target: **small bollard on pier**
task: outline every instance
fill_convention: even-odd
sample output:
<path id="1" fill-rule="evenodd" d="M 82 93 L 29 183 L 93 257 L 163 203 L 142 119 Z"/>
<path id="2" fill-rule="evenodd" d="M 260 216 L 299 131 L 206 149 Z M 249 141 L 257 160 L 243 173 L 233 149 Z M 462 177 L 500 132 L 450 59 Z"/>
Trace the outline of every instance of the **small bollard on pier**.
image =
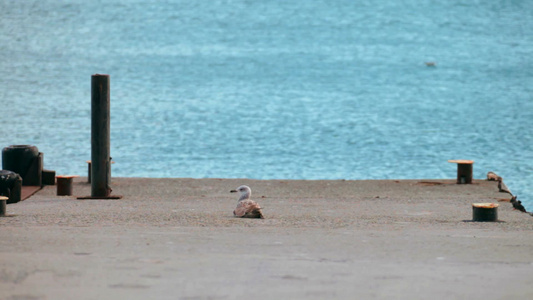
<path id="1" fill-rule="evenodd" d="M 494 222 L 498 221 L 498 211 L 497 211 L 499 204 L 493 203 L 474 203 L 472 204 L 473 210 L 473 221 L 476 222 Z"/>
<path id="2" fill-rule="evenodd" d="M 71 196 L 73 193 L 73 179 L 80 176 L 76 175 L 58 175 L 57 177 L 56 175 L 57 183 L 57 196 Z"/>
<path id="3" fill-rule="evenodd" d="M 86 182 L 91 183 L 91 160 L 87 160 L 86 162 L 88 165 L 88 181 Z"/>
<path id="4" fill-rule="evenodd" d="M 43 169 L 42 172 L 42 184 L 45 185 L 55 185 L 55 180 L 56 172 L 53 170 L 49 170 Z"/>
<path id="5" fill-rule="evenodd" d="M 88 183 L 91 183 L 91 164 L 92 166 L 91 160 L 87 160 L 86 162 L 88 165 Z M 113 164 L 116 162 L 112 161 L 111 160 L 111 164 Z"/>
<path id="6" fill-rule="evenodd" d="M 0 196 L 0 217 L 2 217 L 6 216 L 6 207 L 7 201 L 9 198 L 4 196 Z"/>
<path id="7" fill-rule="evenodd" d="M 457 165 L 457 184 L 471 184 L 473 179 L 473 165 L 474 161 L 470 160 L 448 160 L 449 163 L 456 163 Z"/>

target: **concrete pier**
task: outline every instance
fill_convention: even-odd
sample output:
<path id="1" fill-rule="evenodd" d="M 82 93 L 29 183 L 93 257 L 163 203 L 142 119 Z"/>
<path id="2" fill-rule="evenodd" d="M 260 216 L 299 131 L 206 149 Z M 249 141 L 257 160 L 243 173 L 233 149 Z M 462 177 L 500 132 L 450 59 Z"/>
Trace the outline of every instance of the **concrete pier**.
<path id="1" fill-rule="evenodd" d="M 319 181 L 215 179 L 165 179 L 113 178 L 114 191 L 125 196 L 122 200 L 76 200 L 76 196 L 57 198 L 54 186 L 46 186 L 26 201 L 9 206 L 11 218 L 0 218 L 0 299 L 355 299 L 531 299 L 533 294 L 533 216 L 513 210 L 511 203 L 498 201 L 509 196 L 498 192 L 497 181 L 476 180 L 472 185 L 456 184 L 456 180 Z M 252 198 L 261 204 L 266 219 L 239 219 L 232 216 L 237 200 L 229 191 L 244 183 L 252 188 Z M 498 222 L 472 222 L 472 203 L 499 203 Z M 92 187 L 83 176 L 74 180 L 74 191 L 80 195 L 87 195 Z"/>

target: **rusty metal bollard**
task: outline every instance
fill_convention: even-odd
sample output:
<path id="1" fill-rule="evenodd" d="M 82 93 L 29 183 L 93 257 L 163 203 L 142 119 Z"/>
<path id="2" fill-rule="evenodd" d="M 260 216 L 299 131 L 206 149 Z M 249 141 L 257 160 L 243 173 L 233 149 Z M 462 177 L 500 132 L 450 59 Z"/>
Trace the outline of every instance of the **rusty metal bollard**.
<path id="1" fill-rule="evenodd" d="M 60 196 L 68 196 L 72 195 L 73 178 L 80 177 L 77 175 L 58 175 L 57 177 L 56 175 L 57 183 L 57 195 Z"/>
<path id="2" fill-rule="evenodd" d="M 0 196 L 0 217 L 6 216 L 6 207 L 7 201 L 9 198 L 4 196 Z"/>
<path id="3" fill-rule="evenodd" d="M 497 209 L 499 205 L 500 204 L 492 203 L 474 203 L 472 204 L 473 210 L 473 221 L 478 222 L 494 222 L 498 221 L 498 214 Z"/>
<path id="4" fill-rule="evenodd" d="M 473 179 L 473 165 L 474 161 L 470 160 L 448 160 L 448 162 L 453 163 L 457 163 L 458 167 L 457 168 L 457 184 L 471 184 Z"/>

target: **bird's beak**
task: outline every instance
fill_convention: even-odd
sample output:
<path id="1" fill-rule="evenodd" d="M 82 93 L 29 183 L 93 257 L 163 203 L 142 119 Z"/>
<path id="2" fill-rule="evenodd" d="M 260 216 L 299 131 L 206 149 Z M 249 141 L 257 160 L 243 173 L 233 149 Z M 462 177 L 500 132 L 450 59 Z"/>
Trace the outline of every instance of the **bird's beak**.
<path id="1" fill-rule="evenodd" d="M 238 191 L 236 190 L 231 190 L 230 193 L 236 193 Z"/>

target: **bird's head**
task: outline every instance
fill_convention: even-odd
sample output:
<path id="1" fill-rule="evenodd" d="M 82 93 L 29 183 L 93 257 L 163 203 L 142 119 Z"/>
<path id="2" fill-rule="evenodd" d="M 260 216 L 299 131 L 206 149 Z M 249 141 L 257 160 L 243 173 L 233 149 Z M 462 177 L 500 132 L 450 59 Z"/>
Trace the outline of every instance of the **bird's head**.
<path id="1" fill-rule="evenodd" d="M 251 197 L 251 188 L 245 185 L 242 185 L 237 188 L 237 189 L 229 191 L 233 193 L 239 192 L 240 194 L 240 196 L 239 201 L 243 200 L 248 199 Z"/>

